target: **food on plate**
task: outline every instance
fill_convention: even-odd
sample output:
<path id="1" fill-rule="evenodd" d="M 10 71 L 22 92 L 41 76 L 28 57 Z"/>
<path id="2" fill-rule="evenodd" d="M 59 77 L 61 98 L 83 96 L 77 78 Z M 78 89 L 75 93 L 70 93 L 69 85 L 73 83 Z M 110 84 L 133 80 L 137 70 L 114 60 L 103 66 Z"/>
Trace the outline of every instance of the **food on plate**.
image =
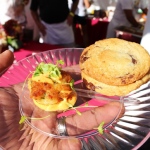
<path id="1" fill-rule="evenodd" d="M 32 77 L 28 79 L 28 87 L 30 91 L 30 96 L 36 106 L 37 106 L 41 109 L 47 111 L 52 111 L 67 110 L 69 107 L 74 105 L 77 99 L 77 95 L 74 89 L 73 88 L 73 80 L 69 73 L 66 72 L 62 70 L 57 66 L 59 65 L 40 63 L 36 68 L 36 69 L 33 73 Z"/>
<path id="2" fill-rule="evenodd" d="M 70 135 L 78 135 L 91 130 L 92 127 L 93 129 L 97 127 L 103 122 L 104 122 L 104 126 L 110 123 L 116 119 L 118 119 L 122 117 L 125 111 L 125 107 L 124 107 L 123 103 L 117 102 L 118 101 L 113 101 L 111 102 L 106 104 L 106 105 L 99 107 L 97 107 L 89 111 L 82 112 L 82 115 L 79 117 L 76 115 L 71 116 L 66 118 L 67 133 Z M 74 123 L 77 126 L 73 126 Z"/>
<path id="3" fill-rule="evenodd" d="M 98 41 L 94 44 L 84 49 L 80 57 L 80 61 L 79 63 L 81 71 L 81 75 L 84 83 L 88 89 L 91 89 L 96 91 L 102 94 L 110 96 L 118 95 L 119 96 L 123 96 L 138 88 L 143 84 L 147 82 L 150 78 L 150 56 L 146 50 L 139 44 L 137 43 L 131 42 L 116 38 L 109 38 L 111 39 L 106 39 Z"/>

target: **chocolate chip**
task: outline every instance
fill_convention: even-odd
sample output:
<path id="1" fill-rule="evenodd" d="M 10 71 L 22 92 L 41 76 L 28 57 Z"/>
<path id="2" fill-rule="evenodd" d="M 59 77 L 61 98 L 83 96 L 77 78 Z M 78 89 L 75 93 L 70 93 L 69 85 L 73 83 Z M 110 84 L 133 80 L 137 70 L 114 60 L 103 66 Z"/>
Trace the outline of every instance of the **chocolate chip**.
<path id="1" fill-rule="evenodd" d="M 87 80 L 83 78 L 83 82 L 85 86 L 86 85 L 88 84 Z"/>
<path id="2" fill-rule="evenodd" d="M 91 83 L 87 81 L 87 80 L 83 78 L 83 83 L 84 81 L 85 86 L 94 91 L 95 91 L 95 86 Z"/>
<path id="3" fill-rule="evenodd" d="M 128 84 L 125 82 L 128 81 L 124 78 L 126 78 L 126 76 L 124 77 L 119 77 L 121 78 L 121 82 L 124 84 Z M 134 77 L 134 75 L 129 75 L 128 78 L 129 79 Z"/>
<path id="4" fill-rule="evenodd" d="M 137 64 L 137 60 L 132 58 L 132 62 L 133 64 Z"/>
<path id="5" fill-rule="evenodd" d="M 126 84 L 126 81 L 123 77 L 121 80 L 121 83 Z"/>
<path id="6" fill-rule="evenodd" d="M 95 86 L 91 83 L 89 81 L 88 85 L 91 90 L 95 91 Z"/>
<path id="7" fill-rule="evenodd" d="M 88 59 L 90 58 L 88 56 L 87 58 L 84 54 L 81 58 L 81 61 L 79 62 L 83 63 Z"/>
<path id="8" fill-rule="evenodd" d="M 84 55 L 81 56 L 80 62 L 83 63 L 88 59 L 90 58 L 86 56 L 87 54 L 87 52 L 85 52 Z"/>
<path id="9" fill-rule="evenodd" d="M 131 55 L 129 56 L 132 58 L 132 62 L 133 64 L 137 64 L 137 60 L 133 58 L 133 56 Z"/>
<path id="10" fill-rule="evenodd" d="M 134 75 L 131 75 L 128 77 L 129 79 L 134 77 Z"/>

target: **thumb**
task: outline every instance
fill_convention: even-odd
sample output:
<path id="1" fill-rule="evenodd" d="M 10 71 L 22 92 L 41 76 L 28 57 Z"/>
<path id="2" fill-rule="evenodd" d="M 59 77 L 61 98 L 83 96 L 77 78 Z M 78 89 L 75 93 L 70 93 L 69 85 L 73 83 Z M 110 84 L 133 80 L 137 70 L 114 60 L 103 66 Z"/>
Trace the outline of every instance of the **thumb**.
<path id="1" fill-rule="evenodd" d="M 8 50 L 4 51 L 4 52 L 0 54 L 0 73 L 10 66 L 13 62 L 14 61 L 14 57 L 13 52 L 9 51 L 11 50 Z"/>

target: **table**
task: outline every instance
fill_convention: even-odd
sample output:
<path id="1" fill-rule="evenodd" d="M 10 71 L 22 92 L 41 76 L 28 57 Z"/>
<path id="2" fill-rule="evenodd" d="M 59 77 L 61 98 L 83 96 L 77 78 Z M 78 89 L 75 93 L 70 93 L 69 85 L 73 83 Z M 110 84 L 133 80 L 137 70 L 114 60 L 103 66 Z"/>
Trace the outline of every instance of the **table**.
<path id="1" fill-rule="evenodd" d="M 87 18 L 88 30 L 89 40 L 89 44 L 93 44 L 96 41 L 103 39 L 105 39 L 107 30 L 107 27 L 109 23 L 107 20 L 102 20 L 99 18 L 95 18 L 91 17 L 93 18 Z M 23 44 L 23 47 L 18 50 L 15 50 L 14 54 L 15 56 L 15 60 L 18 61 L 22 59 L 35 53 L 44 51 L 53 49 L 62 48 L 62 47 L 54 45 L 42 43 L 37 42 L 33 41 L 29 42 L 27 42 Z M 77 44 L 79 45 L 83 45 L 83 40 L 79 29 L 77 25 L 77 31 L 75 35 L 75 39 Z"/>
<path id="2" fill-rule="evenodd" d="M 33 41 L 29 42 L 25 43 L 24 42 L 23 47 L 18 50 L 16 50 L 14 51 L 15 61 L 18 61 L 24 58 L 39 52 L 42 52 L 43 51 L 55 49 L 62 48 L 62 47 L 54 45 L 44 43 L 34 42 L 36 41 Z"/>
<path id="3" fill-rule="evenodd" d="M 96 41 L 101 40 L 106 38 L 106 34 L 108 25 L 109 23 L 107 19 L 103 19 L 103 20 L 99 18 L 95 18 L 91 17 L 93 18 L 87 18 L 87 24 L 89 40 L 89 44 L 94 44 L 95 42 Z M 82 45 L 83 41 L 78 25 L 76 26 L 77 30 L 75 34 L 75 39 L 77 44 Z"/>
<path id="4" fill-rule="evenodd" d="M 133 27 L 130 28 L 123 26 L 116 28 L 116 37 L 122 39 L 133 42 L 139 43 L 139 45 L 142 37 L 143 31 L 139 29 L 138 31 L 138 29 Z"/>

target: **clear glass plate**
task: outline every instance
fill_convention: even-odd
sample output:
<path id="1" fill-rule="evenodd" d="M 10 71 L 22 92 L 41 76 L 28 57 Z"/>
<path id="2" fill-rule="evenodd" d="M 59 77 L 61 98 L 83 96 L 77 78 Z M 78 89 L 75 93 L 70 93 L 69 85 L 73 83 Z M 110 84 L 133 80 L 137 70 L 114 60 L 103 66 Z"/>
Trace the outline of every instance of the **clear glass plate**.
<path id="1" fill-rule="evenodd" d="M 130 103 L 129 101 L 125 101 L 125 105 L 126 111 L 123 117 L 116 121 L 117 116 L 110 121 L 104 128 L 104 134 L 99 134 L 96 129 L 89 132 L 84 133 L 80 135 L 73 135 L 76 137 L 81 138 L 84 146 L 83 150 L 84 149 L 88 150 L 93 149 L 104 149 L 108 150 L 113 149 L 130 149 L 141 146 L 148 137 L 149 136 L 150 122 L 150 109 L 149 98 L 143 94 L 134 97 L 135 93 L 127 99 L 131 99 L 133 98 L 137 100 L 136 103 Z M 63 69 L 67 69 L 70 73 L 71 72 L 75 81 L 79 81 L 81 79 L 80 74 L 80 70 L 78 66 L 79 59 L 82 49 L 72 48 L 68 48 L 64 49 L 60 49 L 43 52 L 34 55 L 26 58 L 13 65 L 9 69 L 0 79 L 0 83 L 1 87 L 5 87 L 19 83 L 24 82 L 28 76 L 36 67 L 40 62 L 44 62 L 48 63 L 50 62 L 55 64 L 57 60 L 64 60 L 65 64 L 64 63 Z M 33 114 L 37 114 L 39 110 L 34 105 L 30 100 L 25 97 L 29 96 L 24 87 L 23 92 L 20 93 L 20 109 L 21 115 L 30 117 L 34 117 Z M 39 134 L 43 133 L 51 137 L 64 138 L 57 135 L 51 131 L 41 128 L 31 121 L 31 119 L 27 119 L 26 122 L 31 128 L 39 132 Z M 15 127 L 18 128 L 19 126 L 18 122 L 13 123 L 13 127 L 10 125 L 6 126 L 1 121 L 0 125 L 5 128 L 6 132 L 12 130 L 12 133 Z M 15 112 L 15 117 L 18 118 L 21 116 L 18 110 L 18 103 L 14 102 L 16 103 L 16 108 L 12 107 L 7 110 L 10 113 L 14 111 L 14 109 L 18 111 Z M 24 136 L 23 140 L 25 141 L 30 140 L 29 135 L 28 137 L 29 132 L 25 130 L 19 132 L 23 132 Z M 0 134 L 5 141 L 9 142 L 12 139 L 6 134 L 4 135 Z M 83 102 L 79 96 L 77 101 L 76 106 L 80 106 Z M 1 139 L 0 143 L 4 148 L 7 143 L 2 140 Z M 104 101 L 97 101 L 96 99 L 96 104 L 100 105 L 104 104 Z M 50 115 L 48 111 L 46 114 L 45 113 L 39 113 L 43 115 L 42 117 Z M 16 136 L 13 137 L 19 140 L 15 142 L 24 142 Z M 147 87 L 137 92 L 139 93 L 149 88 Z M 9 121 L 14 119 L 14 115 L 12 118 L 8 117 Z M 0 117 L 4 117 L 2 112 Z M 93 106 L 93 102 L 89 104 Z M 0 133 L 3 131 L 1 127 Z M 117 99 L 112 98 L 112 101 Z M 88 100 L 89 103 L 93 100 Z M 1 106 L 1 111 L 4 111 Z M 122 103 L 121 99 L 118 101 Z M 30 103 L 26 103 L 27 100 Z M 76 114 L 76 111 L 72 112 Z M 77 86 L 81 84 L 76 84 Z M 16 135 L 20 133 L 17 132 Z M 29 108 L 26 104 L 28 104 Z M 37 122 L 40 120 L 36 120 Z M 147 99 L 144 98 L 147 97 Z"/>

